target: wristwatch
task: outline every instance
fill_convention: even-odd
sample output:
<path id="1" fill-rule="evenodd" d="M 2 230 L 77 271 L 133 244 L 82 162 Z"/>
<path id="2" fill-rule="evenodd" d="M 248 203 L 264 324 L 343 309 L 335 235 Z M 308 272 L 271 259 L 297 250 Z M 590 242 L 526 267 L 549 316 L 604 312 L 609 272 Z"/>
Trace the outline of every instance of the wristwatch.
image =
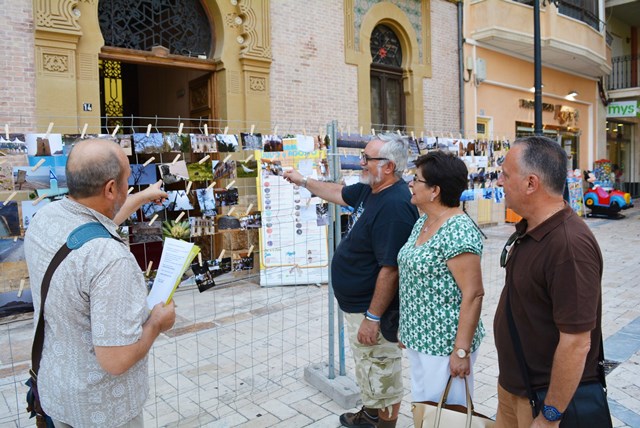
<path id="1" fill-rule="evenodd" d="M 306 176 L 304 177 L 303 178 L 301 184 L 302 187 L 307 188 L 308 181 L 308 177 Z"/>
<path id="2" fill-rule="evenodd" d="M 563 414 L 558 409 L 553 406 L 551 406 L 544 404 L 543 407 L 542 413 L 545 419 L 552 422 L 558 421 L 562 418 Z"/>
<path id="3" fill-rule="evenodd" d="M 459 348 L 455 350 L 456 356 L 462 359 L 468 358 L 470 356 L 470 352 L 462 348 Z"/>

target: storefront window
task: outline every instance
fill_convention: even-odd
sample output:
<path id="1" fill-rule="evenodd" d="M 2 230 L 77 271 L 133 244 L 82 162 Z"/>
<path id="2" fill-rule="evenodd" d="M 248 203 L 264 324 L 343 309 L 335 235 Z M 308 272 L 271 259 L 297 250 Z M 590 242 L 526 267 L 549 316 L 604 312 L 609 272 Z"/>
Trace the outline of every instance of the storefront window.
<path id="1" fill-rule="evenodd" d="M 568 169 L 579 169 L 579 137 L 580 133 L 577 128 L 562 127 L 550 125 L 543 125 L 543 135 L 559 143 L 565 150 L 569 159 Z M 534 135 L 534 128 L 532 123 L 522 122 L 516 122 L 516 138 L 521 137 Z"/>
<path id="2" fill-rule="evenodd" d="M 632 157 L 632 125 L 616 121 L 609 121 L 607 124 L 607 158 L 611 161 L 612 169 L 615 174 L 615 187 L 625 191 L 637 194 L 639 189 L 631 189 L 633 180 L 632 179 L 633 166 Z"/>

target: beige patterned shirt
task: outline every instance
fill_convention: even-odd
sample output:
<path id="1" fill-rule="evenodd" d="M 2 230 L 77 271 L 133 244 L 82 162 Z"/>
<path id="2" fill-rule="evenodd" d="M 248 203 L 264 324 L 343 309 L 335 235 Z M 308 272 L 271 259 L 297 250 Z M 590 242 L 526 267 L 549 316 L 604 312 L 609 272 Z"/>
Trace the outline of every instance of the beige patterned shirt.
<path id="1" fill-rule="evenodd" d="M 149 314 L 146 304 L 147 292 L 142 273 L 133 256 L 125 245 L 113 239 L 98 238 L 71 252 L 54 273 L 45 305 L 45 338 L 38 380 L 42 408 L 53 418 L 76 427 L 115 427 L 123 425 L 141 413 L 148 394 L 148 370 L 146 357 L 137 363 L 125 373 L 119 376 L 110 375 L 100 367 L 94 351 L 94 346 L 121 346 L 136 343 L 142 335 L 142 326 Z M 25 249 L 34 303 L 34 331 L 40 308 L 40 286 L 45 272 L 54 255 L 64 243 L 72 230 L 85 223 L 99 221 L 116 237 L 116 225 L 110 219 L 87 207 L 67 198 L 50 204 L 38 211 L 26 233 Z"/>

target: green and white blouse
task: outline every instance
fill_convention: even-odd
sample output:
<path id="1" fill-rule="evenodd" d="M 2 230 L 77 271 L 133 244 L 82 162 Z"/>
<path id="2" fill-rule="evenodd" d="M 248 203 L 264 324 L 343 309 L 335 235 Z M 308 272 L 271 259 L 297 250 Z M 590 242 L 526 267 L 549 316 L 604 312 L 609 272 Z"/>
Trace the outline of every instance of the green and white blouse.
<path id="1" fill-rule="evenodd" d="M 427 216 L 423 215 L 416 223 L 408 240 L 398 254 L 400 306 L 400 315 L 399 338 L 408 348 L 434 356 L 447 356 L 452 353 L 458 325 L 462 294 L 447 266 L 448 260 L 462 253 L 482 254 L 483 245 L 480 233 L 470 219 L 465 215 L 457 215 L 447 219 L 437 232 L 426 242 L 419 246 L 415 245 Z M 479 346 L 485 334 L 481 319 L 473 338 L 471 352 L 475 351 Z"/>

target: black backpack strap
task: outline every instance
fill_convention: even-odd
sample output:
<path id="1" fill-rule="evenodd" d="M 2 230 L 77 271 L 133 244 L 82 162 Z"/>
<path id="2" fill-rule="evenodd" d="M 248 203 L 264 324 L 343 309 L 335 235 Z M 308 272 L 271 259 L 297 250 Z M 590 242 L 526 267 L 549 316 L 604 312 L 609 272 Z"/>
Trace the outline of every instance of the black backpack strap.
<path id="1" fill-rule="evenodd" d="M 46 271 L 41 286 L 41 298 L 39 316 L 33 343 L 31 356 L 32 356 L 31 374 L 36 380 L 41 359 L 44 340 L 44 310 L 51 280 L 54 273 L 58 267 L 71 251 L 80 247 L 93 239 L 100 238 L 112 238 L 122 243 L 120 239 L 110 234 L 104 225 L 98 222 L 92 222 L 80 226 L 71 232 L 65 244 L 55 254 Z"/>

